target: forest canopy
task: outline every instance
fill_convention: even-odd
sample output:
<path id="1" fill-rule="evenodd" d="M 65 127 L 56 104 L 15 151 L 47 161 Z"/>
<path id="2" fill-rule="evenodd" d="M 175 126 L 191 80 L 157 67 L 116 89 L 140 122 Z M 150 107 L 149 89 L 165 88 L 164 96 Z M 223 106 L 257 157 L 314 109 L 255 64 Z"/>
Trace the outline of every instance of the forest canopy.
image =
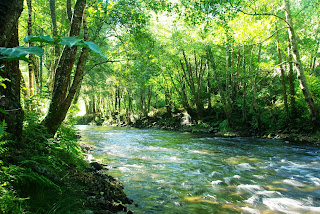
<path id="1" fill-rule="evenodd" d="M 259 134 L 271 132 L 317 132 L 319 128 L 320 71 L 319 62 L 320 25 L 318 1 L 304 0 L 245 1 L 183 0 L 129 0 L 69 0 L 65 1 L 55 0 L 16 0 L 4 6 L 1 1 L 1 68 L 1 119 L 8 125 L 7 132 L 20 136 L 23 128 L 33 121 L 37 122 L 49 136 L 53 136 L 68 114 L 80 123 L 120 123 L 133 124 L 146 118 L 159 117 L 151 123 L 156 124 L 162 118 L 166 124 L 173 126 L 181 126 L 181 120 L 186 114 L 190 118 L 187 124 L 222 130 L 240 130 L 248 133 Z M 9 14 L 5 11 L 16 11 Z"/>

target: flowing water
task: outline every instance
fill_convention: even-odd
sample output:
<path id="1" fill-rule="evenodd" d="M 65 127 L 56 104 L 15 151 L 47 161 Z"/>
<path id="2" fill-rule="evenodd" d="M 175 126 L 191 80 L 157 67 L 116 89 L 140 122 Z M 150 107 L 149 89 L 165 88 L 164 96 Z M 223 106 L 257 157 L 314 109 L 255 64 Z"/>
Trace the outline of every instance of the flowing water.
<path id="1" fill-rule="evenodd" d="M 129 209 L 139 214 L 144 213 L 196 213 L 286 213 L 290 214 L 303 213 L 320 213 L 320 147 L 315 145 L 300 145 L 278 140 L 271 140 L 252 138 L 219 138 L 204 134 L 198 134 L 150 129 L 138 129 L 90 126 L 77 126 L 83 143 L 94 145 L 98 148 L 91 154 L 110 166 L 108 173 L 118 178 L 123 182 L 126 194 L 139 206 L 130 205 Z"/>

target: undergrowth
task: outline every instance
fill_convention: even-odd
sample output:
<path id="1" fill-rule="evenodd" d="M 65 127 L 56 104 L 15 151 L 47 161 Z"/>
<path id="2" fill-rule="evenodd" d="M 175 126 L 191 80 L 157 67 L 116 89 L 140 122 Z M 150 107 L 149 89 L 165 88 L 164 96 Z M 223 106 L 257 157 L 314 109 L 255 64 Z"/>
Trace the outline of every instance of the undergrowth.
<path id="1" fill-rule="evenodd" d="M 85 161 L 80 148 L 77 144 L 77 139 L 75 130 L 71 126 L 63 125 L 54 139 L 46 139 L 38 124 L 34 124 L 24 131 L 22 142 L 4 141 L 0 141 L 0 213 L 78 213 L 84 209 L 85 201 L 85 195 L 82 189 L 82 183 L 76 178 L 81 172 L 84 173 L 89 166 Z"/>

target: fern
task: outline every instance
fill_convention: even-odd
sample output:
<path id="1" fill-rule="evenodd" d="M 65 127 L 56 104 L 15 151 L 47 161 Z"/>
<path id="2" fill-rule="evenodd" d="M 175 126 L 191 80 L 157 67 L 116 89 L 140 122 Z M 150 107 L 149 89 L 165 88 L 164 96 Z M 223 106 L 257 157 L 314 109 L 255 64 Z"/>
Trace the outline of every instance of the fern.
<path id="1" fill-rule="evenodd" d="M 29 185 L 31 186 L 36 185 L 42 188 L 52 188 L 58 190 L 60 193 L 61 191 L 61 190 L 60 186 L 56 184 L 45 176 L 37 173 L 31 170 L 32 169 L 28 169 L 22 174 L 21 174 L 18 180 L 18 182 L 20 182 L 25 185 Z M 31 188 L 33 188 L 32 186 Z"/>
<path id="2" fill-rule="evenodd" d="M 20 169 L 20 168 L 14 165 L 13 165 L 9 167 L 0 166 L 0 213 L 23 213 L 23 209 L 21 207 L 21 203 L 26 199 L 22 198 L 18 198 L 17 194 L 12 185 L 12 181 L 14 181 L 15 177 L 15 172 Z M 3 164 L 2 161 L 1 164 Z"/>
<path id="3" fill-rule="evenodd" d="M 1 155 L 9 150 L 7 147 L 8 142 L 6 141 L 0 141 L 0 155 Z"/>
<path id="4" fill-rule="evenodd" d="M 0 155 L 7 151 L 8 151 L 7 144 L 9 142 L 5 141 L 0 141 Z M 2 123 L 0 123 L 0 140 L 2 136 L 6 133 L 5 131 L 7 127 L 7 125 L 3 119 Z M 0 110 L 2 110 L 1 108 Z"/>

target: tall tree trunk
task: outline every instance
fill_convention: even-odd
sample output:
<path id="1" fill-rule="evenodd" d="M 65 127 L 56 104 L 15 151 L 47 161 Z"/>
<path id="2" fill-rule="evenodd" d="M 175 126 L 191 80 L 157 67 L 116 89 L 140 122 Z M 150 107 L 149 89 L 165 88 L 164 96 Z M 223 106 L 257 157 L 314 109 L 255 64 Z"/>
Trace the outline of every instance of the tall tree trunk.
<path id="1" fill-rule="evenodd" d="M 246 104 L 247 106 L 246 101 L 247 101 L 246 97 L 247 93 L 247 83 L 246 72 L 246 68 L 245 51 L 245 44 L 243 47 L 243 71 L 245 79 L 245 81 L 243 81 L 243 107 L 242 111 L 243 121 L 245 124 L 247 121 L 247 109 Z M 239 58 L 238 61 L 238 65 L 240 68 L 240 60 Z M 239 53 L 239 57 L 240 59 L 240 51 Z"/>
<path id="2" fill-rule="evenodd" d="M 291 45 L 293 58 L 295 62 L 295 65 L 297 73 L 297 77 L 299 81 L 301 90 L 302 90 L 308 110 L 309 110 L 310 116 L 314 130 L 319 129 L 319 120 L 318 113 L 311 94 L 308 86 L 306 78 L 304 72 L 298 48 L 298 43 L 296 39 L 294 28 L 291 16 L 289 0 L 283 0 L 285 14 L 286 16 L 286 21 L 288 29 L 289 39 Z"/>
<path id="3" fill-rule="evenodd" d="M 150 111 L 151 104 L 152 94 L 152 87 L 151 85 L 148 89 L 148 94 L 147 109 L 147 113 L 151 112 Z"/>
<path id="4" fill-rule="evenodd" d="M 204 109 L 204 106 L 202 102 L 203 93 L 202 88 L 203 81 L 203 77 L 205 73 L 205 64 L 202 62 L 204 61 L 201 57 L 198 61 L 195 51 L 194 54 L 194 62 L 193 66 L 183 50 L 183 56 L 184 62 L 180 61 L 181 67 L 181 68 L 183 72 L 182 74 L 185 81 L 189 87 L 192 97 L 192 102 L 196 107 L 196 114 L 193 114 L 194 119 L 198 120 L 202 118 L 203 113 Z"/>
<path id="5" fill-rule="evenodd" d="M 257 122 L 257 127 L 259 133 L 260 131 L 261 133 L 262 129 L 261 112 L 259 106 L 258 107 L 257 96 L 257 81 L 259 77 L 259 66 L 256 71 L 256 73 L 253 82 L 252 97 L 252 106 L 255 113 L 256 120 Z M 258 53 L 257 62 L 260 63 L 261 53 L 261 51 L 262 47 L 260 43 Z"/>
<path id="6" fill-rule="evenodd" d="M 118 87 L 116 84 L 115 88 L 115 92 L 114 107 L 114 112 L 118 111 L 117 110 L 118 100 Z"/>
<path id="7" fill-rule="evenodd" d="M 209 114 L 212 110 L 212 101 L 211 96 L 212 92 L 212 88 L 210 80 L 209 64 L 208 60 L 207 62 L 207 77 L 206 75 L 207 83 L 206 91 L 208 98 L 208 106 Z"/>
<path id="8" fill-rule="evenodd" d="M 30 54 L 29 57 L 30 62 L 28 63 L 29 77 L 29 90 L 30 96 L 34 96 L 35 92 L 34 77 L 34 66 L 33 62 L 35 61 L 34 59 L 34 55 L 32 54 Z M 32 0 L 27 0 L 28 14 L 28 35 L 31 36 L 32 34 Z M 30 42 L 29 44 L 29 48 L 30 47 L 34 46 L 33 42 Z"/>
<path id="9" fill-rule="evenodd" d="M 118 94 L 117 92 L 118 98 L 118 112 L 120 115 L 121 107 L 121 97 L 120 86 L 119 84 L 118 90 Z"/>
<path id="10" fill-rule="evenodd" d="M 57 23 L 56 18 L 56 1 L 54 0 L 50 0 L 50 12 L 51 16 L 52 34 L 55 39 L 58 35 Z M 60 53 L 60 46 L 56 44 L 53 50 L 53 60 L 50 69 L 50 76 L 52 81 L 53 79 L 54 73 L 59 59 Z"/>
<path id="11" fill-rule="evenodd" d="M 19 69 L 19 61 L 0 61 L 0 66 L 4 66 L 0 74 L 1 77 L 9 79 L 9 81 L 5 81 L 6 88 L 0 87 L 0 108 L 7 111 L 7 114 L 0 112 L 0 121 L 5 121 L 8 127 L 6 131 L 12 134 L 13 137 L 17 139 L 21 137 L 22 132 L 23 120 L 23 112 L 20 101 L 20 95 L 21 73 Z M 13 1 L 0 0 L 0 47 L 5 47 L 9 48 L 19 46 L 18 35 L 18 20 L 20 16 L 23 9 L 23 0 L 11 0 Z"/>
<path id="12" fill-rule="evenodd" d="M 226 54 L 226 65 L 225 88 L 224 93 L 222 90 L 221 94 L 225 94 L 224 95 L 220 97 L 224 98 L 224 110 L 226 115 L 227 121 L 229 128 L 231 125 L 232 111 L 232 107 L 231 92 L 232 94 L 231 87 L 231 75 L 228 73 L 231 71 L 232 63 L 232 51 L 229 43 L 231 41 L 228 34 L 225 36 L 227 37 Z M 222 89 L 221 87 L 220 90 Z"/>
<path id="13" fill-rule="evenodd" d="M 288 40 L 288 77 L 289 81 L 290 95 L 290 119 L 292 124 L 295 124 L 296 110 L 295 92 L 294 79 L 294 74 L 292 62 L 292 53 L 289 41 L 289 37 Z"/>
<path id="14" fill-rule="evenodd" d="M 289 118 L 289 111 L 288 106 L 287 93 L 286 89 L 285 72 L 282 64 L 282 59 L 280 47 L 279 40 L 278 32 L 276 37 L 277 41 L 277 47 L 278 61 L 280 68 L 281 76 L 281 80 L 283 92 L 284 107 L 285 107 L 286 117 L 287 121 Z"/>
<path id="15" fill-rule="evenodd" d="M 88 50 L 86 48 L 82 49 L 80 57 L 78 61 L 76 72 L 72 85 L 68 92 L 72 70 L 74 64 L 77 51 L 77 46 L 70 47 L 72 48 L 66 46 L 63 51 L 60 58 L 58 65 L 56 69 L 55 76 L 54 87 L 48 113 L 43 122 L 50 137 L 54 135 L 64 119 L 72 101 L 75 94 L 82 75 L 84 65 L 86 61 L 86 55 L 88 54 Z M 86 0 L 77 0 L 75 7 L 69 35 L 70 37 L 79 35 L 83 17 Z M 81 74 L 79 77 L 79 72 Z"/>
<path id="16" fill-rule="evenodd" d="M 316 36 L 317 38 L 317 44 L 315 48 L 314 54 L 312 55 L 311 60 L 310 66 L 312 73 L 315 73 L 316 66 L 317 54 L 319 48 L 320 42 L 320 34 Z"/>
<path id="17" fill-rule="evenodd" d="M 72 20 L 72 15 L 71 4 L 71 0 L 66 0 L 66 10 L 69 22 L 70 24 Z"/>

